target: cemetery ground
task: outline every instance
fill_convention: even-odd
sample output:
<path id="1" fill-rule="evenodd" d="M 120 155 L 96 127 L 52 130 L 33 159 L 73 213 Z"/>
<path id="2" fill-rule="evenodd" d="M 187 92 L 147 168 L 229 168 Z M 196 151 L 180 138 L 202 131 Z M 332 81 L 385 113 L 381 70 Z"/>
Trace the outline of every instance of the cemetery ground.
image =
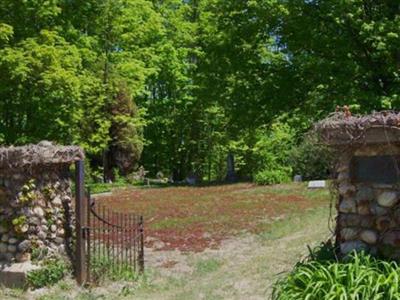
<path id="1" fill-rule="evenodd" d="M 308 254 L 307 245 L 312 246 L 328 239 L 331 235 L 328 227 L 330 195 L 328 190 L 308 190 L 304 184 L 293 184 L 270 186 L 258 186 L 246 183 L 240 184 L 194 187 L 132 188 L 114 190 L 111 195 L 101 196 L 100 201 L 116 210 L 143 214 L 145 221 L 145 261 L 146 273 L 136 282 L 105 282 L 96 287 L 88 289 L 78 288 L 72 279 L 65 279 L 52 287 L 29 291 L 2 289 L 0 293 L 0 299 L 132 299 L 219 299 L 267 299 L 271 292 L 273 283 L 287 272 L 291 270 L 296 262 Z"/>

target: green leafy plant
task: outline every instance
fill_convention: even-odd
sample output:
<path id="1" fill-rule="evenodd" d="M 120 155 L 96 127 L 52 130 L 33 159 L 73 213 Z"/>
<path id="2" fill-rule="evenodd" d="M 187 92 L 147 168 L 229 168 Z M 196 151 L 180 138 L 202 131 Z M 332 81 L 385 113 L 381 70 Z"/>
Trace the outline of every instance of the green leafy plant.
<path id="1" fill-rule="evenodd" d="M 254 181 L 258 184 L 268 185 L 269 184 L 275 184 L 289 182 L 290 180 L 291 168 L 289 167 L 281 167 L 280 169 L 264 170 L 257 173 L 254 177 Z"/>
<path id="2" fill-rule="evenodd" d="M 21 191 L 22 191 L 20 195 L 19 196 L 18 200 L 23 204 L 29 203 L 33 201 L 34 200 L 36 196 L 35 195 L 34 189 L 36 188 L 35 181 L 34 179 L 30 179 L 26 184 L 22 186 Z"/>
<path id="3" fill-rule="evenodd" d="M 324 179 L 328 177 L 330 168 L 332 163 L 332 160 L 334 156 L 331 152 L 329 148 L 325 146 L 318 142 L 316 136 L 312 135 L 305 135 L 301 142 L 296 146 L 292 147 L 288 155 L 290 164 L 293 169 L 293 173 L 302 175 L 304 180 L 320 179 Z"/>
<path id="4" fill-rule="evenodd" d="M 281 124 L 278 119 L 268 130 L 260 130 L 258 133 L 258 141 L 253 150 L 254 154 L 257 159 L 257 171 L 254 175 L 254 180 L 260 184 L 274 184 L 289 181 L 292 174 L 292 169 L 289 164 L 288 157 L 288 153 L 293 145 L 294 131 L 288 124 L 282 123 Z"/>
<path id="5" fill-rule="evenodd" d="M 39 269 L 31 271 L 27 274 L 27 279 L 28 285 L 34 288 L 40 288 L 46 286 L 50 286 L 56 283 L 62 279 L 67 274 L 68 270 L 67 264 L 62 259 L 56 258 L 52 258 L 43 262 L 43 263 Z"/>
<path id="6" fill-rule="evenodd" d="M 22 233 L 24 231 L 23 228 L 23 227 L 27 226 L 27 217 L 25 216 L 21 216 L 17 217 L 12 220 L 12 224 L 16 233 Z"/>
<path id="7" fill-rule="evenodd" d="M 114 280 L 119 281 L 117 280 L 134 281 L 139 278 L 139 273 L 135 272 L 131 265 L 122 263 L 115 264 L 115 262 L 110 257 L 106 256 L 96 256 L 91 258 L 91 273 L 93 281 L 99 282 L 105 279 Z"/>
<path id="8" fill-rule="evenodd" d="M 295 300 L 306 299 L 310 300 L 333 299 L 372 299 L 376 300 L 383 299 L 400 299 L 400 287 L 399 283 L 400 273 L 400 268 L 397 262 L 381 260 L 363 252 L 359 253 L 353 253 L 342 261 L 336 259 L 332 248 L 321 247 L 320 250 L 312 252 L 310 256 L 306 261 L 298 263 L 290 274 L 275 284 L 272 299 L 277 300 Z"/>

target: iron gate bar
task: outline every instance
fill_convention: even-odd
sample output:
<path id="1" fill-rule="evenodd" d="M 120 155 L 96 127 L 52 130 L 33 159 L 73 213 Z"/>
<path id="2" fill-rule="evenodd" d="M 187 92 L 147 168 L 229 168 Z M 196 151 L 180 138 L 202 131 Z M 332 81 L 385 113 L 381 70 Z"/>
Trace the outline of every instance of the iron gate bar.
<path id="1" fill-rule="evenodd" d="M 98 203 L 95 199 L 91 199 L 90 190 L 88 190 L 87 200 L 85 204 L 87 208 L 86 213 L 87 226 L 80 227 L 86 236 L 85 244 L 86 256 L 85 262 L 86 280 L 89 282 L 97 279 L 102 274 L 92 274 L 93 263 L 97 263 L 102 268 L 109 268 L 112 272 L 124 271 L 130 268 L 134 272 L 143 272 L 144 268 L 144 246 L 141 244 L 144 242 L 143 217 L 132 214 L 112 211 L 102 203 Z M 102 273 L 101 268 L 99 273 Z"/>

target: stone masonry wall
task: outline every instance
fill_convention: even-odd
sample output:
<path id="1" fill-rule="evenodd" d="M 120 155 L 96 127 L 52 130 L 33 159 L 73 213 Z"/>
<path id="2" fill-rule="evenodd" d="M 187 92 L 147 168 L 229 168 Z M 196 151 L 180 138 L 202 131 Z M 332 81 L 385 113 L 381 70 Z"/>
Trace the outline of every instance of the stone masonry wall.
<path id="1" fill-rule="evenodd" d="M 0 259 L 10 261 L 15 260 L 19 262 L 29 260 L 32 251 L 45 249 L 46 253 L 57 251 L 64 252 L 70 247 L 71 237 L 73 230 L 73 216 L 69 173 L 68 172 L 68 165 L 60 165 L 49 169 L 37 167 L 30 170 L 16 170 L 0 175 Z"/>
<path id="2" fill-rule="evenodd" d="M 350 174 L 350 160 L 353 155 L 365 156 L 386 155 L 400 154 L 400 149 L 396 146 L 369 146 L 365 145 L 354 152 L 343 156 L 337 169 L 338 173 L 337 181 L 340 198 L 338 205 L 337 236 L 341 253 L 345 255 L 354 250 L 360 251 L 364 250 L 374 254 L 379 254 L 385 257 L 395 259 L 400 259 L 400 193 L 399 186 L 387 184 L 365 183 L 356 183 L 351 181 Z"/>
<path id="3" fill-rule="evenodd" d="M 74 231 L 74 216 L 71 191 L 70 164 L 83 158 L 83 152 L 77 147 L 70 147 L 56 146 L 49 142 L 43 142 L 39 144 L 19 147 L 0 148 L 0 260 L 21 262 L 30 260 L 33 253 L 39 254 L 43 257 L 54 252 L 65 254 L 70 254 L 72 238 Z"/>

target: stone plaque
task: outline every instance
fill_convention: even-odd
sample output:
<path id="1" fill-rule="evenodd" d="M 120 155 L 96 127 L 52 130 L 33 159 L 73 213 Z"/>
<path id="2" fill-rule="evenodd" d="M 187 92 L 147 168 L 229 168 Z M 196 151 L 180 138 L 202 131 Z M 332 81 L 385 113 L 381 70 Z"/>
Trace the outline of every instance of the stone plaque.
<path id="1" fill-rule="evenodd" d="M 351 164 L 350 173 L 352 181 L 357 182 L 379 183 L 390 184 L 394 184 L 400 181 L 400 156 L 383 155 L 381 156 L 356 156 L 352 158 Z"/>

